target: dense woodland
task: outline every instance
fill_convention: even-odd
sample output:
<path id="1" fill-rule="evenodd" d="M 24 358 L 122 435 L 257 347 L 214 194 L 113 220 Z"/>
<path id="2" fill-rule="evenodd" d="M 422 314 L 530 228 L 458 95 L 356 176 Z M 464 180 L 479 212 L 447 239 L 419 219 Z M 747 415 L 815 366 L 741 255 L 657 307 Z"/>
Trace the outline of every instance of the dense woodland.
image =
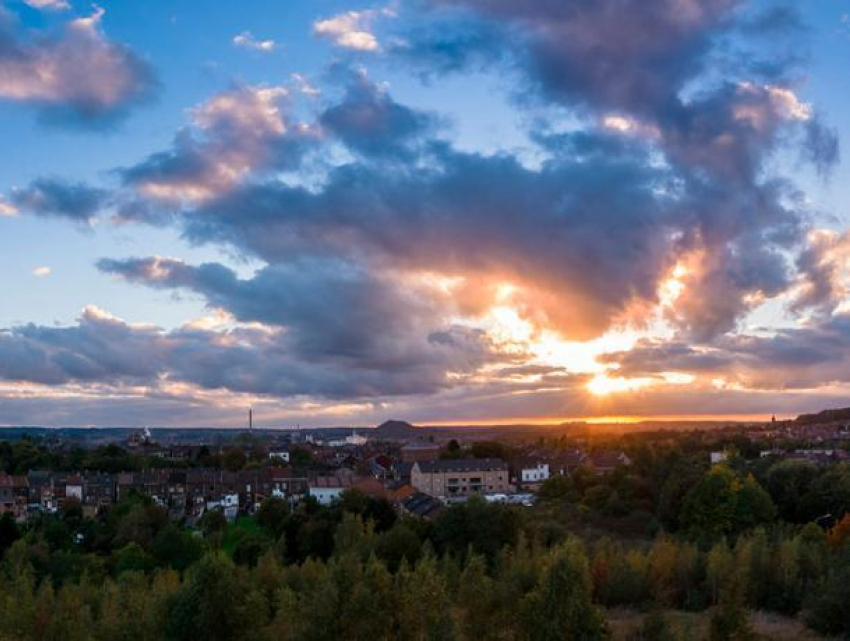
<path id="1" fill-rule="evenodd" d="M 533 509 L 494 504 L 477 499 L 449 508 L 433 522 L 398 516 L 390 504 L 352 491 L 330 508 L 305 499 L 294 510 L 284 501 L 270 498 L 255 515 L 228 524 L 219 512 L 207 513 L 195 529 L 169 522 L 164 511 L 142 496 L 130 496 L 96 519 L 85 519 L 79 506 L 70 501 L 61 511 L 19 526 L 7 515 L 0 520 L 0 638 L 5 639 L 541 639 L 605 639 L 612 634 L 606 614 L 616 607 L 642 612 L 642 623 L 629 633 L 633 639 L 696 638 L 670 622 L 671 611 L 703 612 L 710 620 L 710 639 L 756 639 L 749 615 L 759 609 L 797 618 L 819 634 L 850 639 L 850 516 L 821 526 L 812 522 L 827 513 L 839 517 L 850 508 L 850 469 L 843 465 L 822 468 L 806 462 L 740 456 L 710 468 L 704 454 L 675 439 L 670 442 L 632 443 L 633 464 L 600 477 L 587 470 L 546 482 Z M 0 459 L 9 471 L 20 470 L 32 443 L 0 448 Z M 511 455 L 507 445 L 478 445 L 478 454 Z"/>

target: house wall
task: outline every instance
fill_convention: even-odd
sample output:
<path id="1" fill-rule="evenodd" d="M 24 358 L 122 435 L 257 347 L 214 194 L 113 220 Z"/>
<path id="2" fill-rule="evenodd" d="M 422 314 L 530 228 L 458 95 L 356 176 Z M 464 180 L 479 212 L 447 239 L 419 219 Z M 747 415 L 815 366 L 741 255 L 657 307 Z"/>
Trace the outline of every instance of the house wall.
<path id="1" fill-rule="evenodd" d="M 411 484 L 420 491 L 435 497 L 446 496 L 466 496 L 477 493 L 506 492 L 511 490 L 507 470 L 501 471 L 453 471 L 443 472 L 439 471 L 426 473 L 421 471 L 417 465 L 413 467 L 411 479 Z"/>
<path id="2" fill-rule="evenodd" d="M 521 478 L 522 482 L 527 483 L 540 482 L 549 479 L 550 475 L 549 466 L 545 463 L 533 468 L 524 468 L 521 472 Z"/>
<path id="3" fill-rule="evenodd" d="M 344 490 L 341 488 L 315 488 L 311 487 L 309 490 L 309 495 L 315 498 L 321 505 L 329 505 L 335 500 L 339 499 Z"/>

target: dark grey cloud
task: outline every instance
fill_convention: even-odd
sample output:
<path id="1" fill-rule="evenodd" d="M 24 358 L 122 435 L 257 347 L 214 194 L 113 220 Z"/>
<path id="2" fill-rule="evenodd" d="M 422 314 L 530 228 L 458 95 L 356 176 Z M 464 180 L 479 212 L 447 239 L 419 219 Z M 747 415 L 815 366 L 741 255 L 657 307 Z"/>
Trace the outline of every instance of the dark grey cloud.
<path id="1" fill-rule="evenodd" d="M 683 84 L 698 74 L 712 45 L 712 38 L 732 23 L 734 9 L 742 4 L 741 0 L 682 1 L 678 0 L 575 0 L 569 1 L 547 0 L 531 3 L 519 3 L 508 0 L 431 0 L 431 7 L 464 10 L 483 20 L 498 23 L 507 35 L 498 45 L 490 37 L 484 40 L 490 50 L 497 51 L 510 41 L 530 81 L 546 94 L 570 104 L 586 104 L 607 109 L 626 109 L 634 113 L 654 113 L 677 101 L 677 94 Z M 437 53 L 446 55 L 438 46 Z"/>
<path id="2" fill-rule="evenodd" d="M 390 97 L 387 91 L 379 87 L 363 73 L 344 68 L 331 75 L 346 84 L 346 92 L 342 101 L 326 110 L 320 115 L 319 122 L 352 150 L 371 156 L 395 155 L 405 153 L 409 145 L 419 141 L 434 126 L 434 118 L 399 104 Z"/>
<path id="3" fill-rule="evenodd" d="M 528 169 L 511 156 L 486 156 L 459 153 L 440 143 L 432 143 L 424 154 L 408 164 L 372 162 L 348 164 L 331 171 L 320 191 L 271 182 L 249 185 L 185 215 L 185 234 L 195 242 L 225 242 L 271 263 L 287 262 L 294 256 L 321 254 L 347 257 L 349 261 L 374 270 L 421 270 L 515 281 L 550 296 L 535 296 L 538 309 L 567 333 L 583 336 L 597 334 L 634 298 L 654 299 L 656 278 L 669 264 L 669 242 L 675 199 L 660 198 L 655 191 L 669 178 L 648 166 L 642 151 L 619 144 L 620 156 L 606 154 L 613 143 L 604 136 L 590 141 L 582 134 L 574 156 L 561 155 L 540 169 Z"/>
<path id="4" fill-rule="evenodd" d="M 204 389 L 283 397 L 301 396 L 346 399 L 434 393 L 458 384 L 446 376 L 447 371 L 461 375 L 473 373 L 482 363 L 499 358 L 480 332 L 457 328 L 444 328 L 453 337 L 451 342 L 423 340 L 419 345 L 393 345 L 400 337 L 376 337 L 379 346 L 393 353 L 382 354 L 376 351 L 367 359 L 356 353 L 324 350 L 325 344 L 295 348 L 289 330 L 307 330 L 293 324 L 284 327 L 240 326 L 227 330 L 209 330 L 189 325 L 169 332 L 150 326 L 132 325 L 91 308 L 86 310 L 76 325 L 64 327 L 20 326 L 0 332 L 0 379 L 53 385 L 80 384 L 139 385 L 167 389 L 170 383 L 186 383 Z M 333 312 L 346 319 L 346 312 L 338 307 Z"/>
<path id="5" fill-rule="evenodd" d="M 225 310 L 241 321 L 286 330 L 285 339 L 290 357 L 313 361 L 330 361 L 358 368 L 398 371 L 437 360 L 444 367 L 457 366 L 464 370 L 488 358 L 488 343 L 481 332 L 444 325 L 451 311 L 451 301 L 438 289 L 386 278 L 340 261 L 304 260 L 262 268 L 251 279 L 240 279 L 232 270 L 214 262 L 195 267 L 173 259 L 147 258 L 123 260 L 103 260 L 98 264 L 101 270 L 121 276 L 129 281 L 166 289 L 178 288 L 200 294 L 210 307 Z M 446 358 L 453 354 L 460 360 L 455 364 Z"/>
<path id="6" fill-rule="evenodd" d="M 0 99 L 35 106 L 46 121 L 57 124 L 87 127 L 99 127 L 110 124 L 127 113 L 129 109 L 151 97 L 158 85 L 150 66 L 125 45 L 108 40 L 99 26 L 104 11 L 96 8 L 92 16 L 69 21 L 60 32 L 27 35 L 4 6 L 0 6 Z"/>
<path id="7" fill-rule="evenodd" d="M 35 180 L 26 187 L 12 190 L 9 199 L 12 205 L 21 212 L 44 217 L 64 218 L 77 223 L 88 224 L 97 217 L 101 210 L 109 202 L 109 192 L 80 182 L 70 182 L 54 177 L 43 177 Z"/>

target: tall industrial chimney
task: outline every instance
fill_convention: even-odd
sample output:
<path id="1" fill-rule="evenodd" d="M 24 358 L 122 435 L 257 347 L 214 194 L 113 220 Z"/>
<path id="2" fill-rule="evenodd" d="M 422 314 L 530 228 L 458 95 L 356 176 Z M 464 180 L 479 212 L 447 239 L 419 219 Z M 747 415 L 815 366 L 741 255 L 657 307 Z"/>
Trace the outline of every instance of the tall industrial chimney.
<path id="1" fill-rule="evenodd" d="M 251 407 L 249 410 L 249 432 L 253 432 L 253 411 Z"/>

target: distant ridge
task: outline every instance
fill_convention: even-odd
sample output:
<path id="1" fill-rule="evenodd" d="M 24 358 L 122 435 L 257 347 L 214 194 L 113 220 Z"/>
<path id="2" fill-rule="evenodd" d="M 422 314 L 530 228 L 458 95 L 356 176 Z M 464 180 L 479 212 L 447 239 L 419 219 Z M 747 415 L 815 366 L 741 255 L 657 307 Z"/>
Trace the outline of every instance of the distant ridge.
<path id="1" fill-rule="evenodd" d="M 832 409 L 824 410 L 815 414 L 804 414 L 797 417 L 795 422 L 802 424 L 818 424 L 850 420 L 850 408 L 842 408 L 840 409 Z"/>

